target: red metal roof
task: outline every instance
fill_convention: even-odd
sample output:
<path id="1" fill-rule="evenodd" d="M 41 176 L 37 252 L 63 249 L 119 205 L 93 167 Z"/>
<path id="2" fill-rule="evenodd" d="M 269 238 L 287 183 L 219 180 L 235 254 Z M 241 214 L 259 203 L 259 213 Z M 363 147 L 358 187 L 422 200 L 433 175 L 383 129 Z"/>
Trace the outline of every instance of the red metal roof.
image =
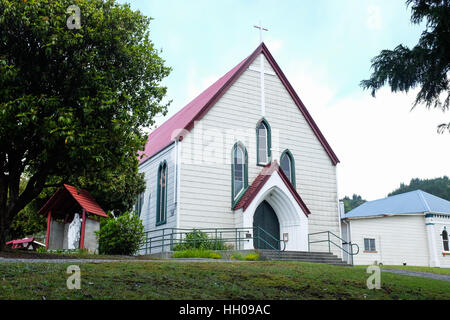
<path id="1" fill-rule="evenodd" d="M 276 170 L 283 181 L 307 217 L 310 213 L 310 211 L 297 192 L 291 183 L 282 170 L 276 160 L 274 162 L 265 166 L 260 173 L 249 187 L 236 205 L 233 209 L 236 210 L 241 208 L 245 211 L 250 204 L 264 185 L 269 179 Z"/>
<path id="2" fill-rule="evenodd" d="M 174 142 L 174 138 L 178 136 L 183 136 L 181 129 L 190 130 L 193 126 L 193 122 L 200 119 L 200 115 L 205 107 L 211 103 L 217 95 L 221 93 L 226 85 L 241 67 L 246 62 L 247 58 L 218 80 L 183 108 L 160 126 L 151 132 L 148 138 L 144 151 L 139 155 L 144 154 L 144 157 L 139 160 L 141 164 Z"/>
<path id="3" fill-rule="evenodd" d="M 234 82 L 248 67 L 260 53 L 263 53 L 276 73 L 279 77 L 299 109 L 329 156 L 334 165 L 339 164 L 339 160 L 312 118 L 302 102 L 267 48 L 263 42 L 250 56 L 245 59 L 226 74 L 178 112 L 156 129 L 151 132 L 148 138 L 144 151 L 139 153 L 139 156 L 143 155 L 139 162 L 141 164 L 165 148 L 173 143 L 175 138 L 182 139 L 186 131 L 190 131 L 194 125 L 194 122 L 200 120 L 219 99 Z"/>
<path id="4" fill-rule="evenodd" d="M 104 211 L 98 204 L 95 200 L 89 193 L 89 192 L 83 189 L 78 189 L 75 187 L 65 184 L 64 183 L 64 187 L 58 190 L 47 202 L 39 211 L 38 213 L 46 215 L 50 210 L 57 205 L 63 200 L 67 199 L 68 194 L 84 209 L 89 213 L 103 217 L 108 217 Z"/>

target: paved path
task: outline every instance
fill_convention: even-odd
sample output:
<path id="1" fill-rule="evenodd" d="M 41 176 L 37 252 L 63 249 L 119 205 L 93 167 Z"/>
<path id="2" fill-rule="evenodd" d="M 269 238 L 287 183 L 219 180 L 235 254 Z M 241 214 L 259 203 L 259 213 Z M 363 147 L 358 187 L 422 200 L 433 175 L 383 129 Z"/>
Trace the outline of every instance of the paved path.
<path id="1" fill-rule="evenodd" d="M 155 259 L 152 260 L 148 259 L 144 260 L 134 259 L 128 259 L 124 260 L 120 259 L 31 259 L 9 258 L 4 258 L 0 257 L 0 263 L 96 263 L 108 263 L 131 262 L 135 263 L 144 262 L 142 263 L 149 262 L 221 262 L 238 263 L 242 263 L 255 262 L 253 261 L 232 260 L 218 259 L 191 258 L 164 259 L 159 260 Z"/>
<path id="2" fill-rule="evenodd" d="M 414 271 L 401 269 L 388 269 L 382 268 L 381 270 L 384 272 L 394 273 L 399 274 L 412 276 L 429 278 L 434 279 L 446 281 L 450 281 L 450 275 L 446 275 L 433 273 L 427 272 Z"/>

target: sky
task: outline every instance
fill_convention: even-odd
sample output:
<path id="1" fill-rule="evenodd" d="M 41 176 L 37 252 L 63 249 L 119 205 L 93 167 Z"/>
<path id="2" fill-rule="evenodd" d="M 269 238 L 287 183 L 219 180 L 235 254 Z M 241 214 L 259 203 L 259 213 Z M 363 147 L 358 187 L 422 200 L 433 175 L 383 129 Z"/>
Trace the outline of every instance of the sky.
<path id="1" fill-rule="evenodd" d="M 173 70 L 163 83 L 168 89 L 167 98 L 172 100 L 168 114 L 156 118 L 156 124 L 160 125 L 228 71 L 253 52 L 259 43 L 259 32 L 253 26 L 261 21 L 269 31 L 264 33 L 264 41 L 331 146 L 341 161 L 337 168 L 339 198 L 356 193 L 368 201 L 384 197 L 403 183 L 408 183 L 413 178 L 428 179 L 450 174 L 450 134 L 438 134 L 435 129 L 439 123 L 450 122 L 450 113 L 418 106 L 411 111 L 417 89 L 408 93 L 392 93 L 388 87 L 381 89 L 374 98 L 360 87 L 359 82 L 370 77 L 371 59 L 384 49 L 394 49 L 399 43 L 410 47 L 417 43 L 424 26 L 410 24 L 410 11 L 403 1 L 379 0 L 320 0 L 316 1 L 216 0 L 119 0 L 153 19 L 150 24 L 150 37 L 161 56 Z"/>

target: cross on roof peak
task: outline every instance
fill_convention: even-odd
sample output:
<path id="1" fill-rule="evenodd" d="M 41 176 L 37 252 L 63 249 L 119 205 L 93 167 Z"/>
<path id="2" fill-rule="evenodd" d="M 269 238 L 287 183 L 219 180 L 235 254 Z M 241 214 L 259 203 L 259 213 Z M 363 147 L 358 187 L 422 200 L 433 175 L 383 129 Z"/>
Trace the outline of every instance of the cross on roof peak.
<path id="1" fill-rule="evenodd" d="M 262 32 L 264 31 L 268 31 L 268 29 L 263 27 L 261 22 L 260 20 L 259 25 L 254 25 L 254 29 L 255 28 L 259 29 L 260 37 L 260 43 L 264 42 L 263 41 L 263 39 Z"/>

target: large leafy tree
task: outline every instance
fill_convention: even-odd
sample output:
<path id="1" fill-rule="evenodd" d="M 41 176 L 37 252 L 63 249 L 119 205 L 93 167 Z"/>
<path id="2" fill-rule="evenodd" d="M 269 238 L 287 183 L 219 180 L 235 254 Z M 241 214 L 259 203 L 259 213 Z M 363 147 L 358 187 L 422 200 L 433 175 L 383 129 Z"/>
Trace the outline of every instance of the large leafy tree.
<path id="1" fill-rule="evenodd" d="M 167 90 L 160 83 L 170 72 L 149 38 L 149 27 L 150 19 L 126 5 L 119 4 L 114 0 L 0 0 L 0 249 L 8 235 L 12 219 L 46 188 L 57 186 L 64 182 L 73 181 L 81 177 L 94 184 L 101 183 L 110 177 L 113 184 L 116 172 L 137 172 L 137 151 L 144 147 L 146 136 L 141 128 L 151 126 L 155 115 L 166 112 L 168 104 L 162 103 Z M 81 16 L 81 29 L 70 29 L 66 26 L 69 15 L 66 9 L 71 5 L 79 6 Z M 25 175 L 28 181 L 24 189 L 20 190 L 20 181 Z"/>
<path id="2" fill-rule="evenodd" d="M 445 111 L 449 109 L 450 103 L 450 86 L 449 82 L 450 62 L 450 0 L 409 0 L 405 3 L 411 7 L 412 12 L 411 23 L 418 24 L 426 20 L 426 29 L 422 32 L 419 42 L 411 49 L 401 44 L 393 50 L 384 50 L 372 60 L 372 66 L 373 72 L 370 79 L 361 81 L 362 88 L 371 89 L 373 97 L 377 91 L 387 83 L 393 92 L 401 91 L 406 92 L 415 88 L 420 88 L 415 100 L 414 106 L 423 102 L 427 108 L 434 107 Z M 450 129 L 450 124 L 442 123 L 438 128 L 439 133 Z"/>

